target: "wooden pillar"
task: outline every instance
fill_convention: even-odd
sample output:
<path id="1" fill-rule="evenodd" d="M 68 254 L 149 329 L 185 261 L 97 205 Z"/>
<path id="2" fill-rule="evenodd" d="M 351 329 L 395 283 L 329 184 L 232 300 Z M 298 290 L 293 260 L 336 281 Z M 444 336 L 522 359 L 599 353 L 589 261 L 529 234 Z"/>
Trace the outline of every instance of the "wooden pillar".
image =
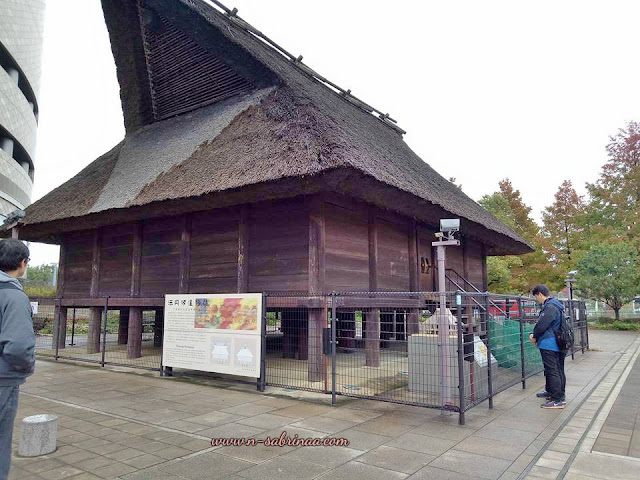
<path id="1" fill-rule="evenodd" d="M 368 310 L 365 326 L 366 347 L 365 352 L 365 365 L 371 367 L 380 367 L 380 341 L 378 340 L 380 337 L 380 309 L 376 308 Z"/>
<path id="2" fill-rule="evenodd" d="M 482 259 L 482 289 L 485 293 L 488 289 L 488 281 L 487 262 L 486 247 L 483 243 L 482 246 L 482 253 L 481 251 Z"/>
<path id="3" fill-rule="evenodd" d="M 417 226 L 414 218 L 409 223 L 409 230 L 408 234 L 409 240 L 409 269 L 410 291 L 416 291 L 420 290 L 419 285 L 419 273 L 420 269 L 418 247 Z M 419 309 L 410 309 L 409 313 L 407 317 L 406 334 L 407 336 L 419 332 Z"/>
<path id="4" fill-rule="evenodd" d="M 59 324 L 57 333 L 58 337 L 58 347 L 61 349 L 65 348 L 66 344 L 67 311 L 67 307 L 61 307 L 57 301 L 56 306 L 55 318 L 59 318 Z M 62 298 L 64 290 L 65 254 L 65 250 L 64 241 L 62 241 L 60 247 L 57 280 L 57 298 Z"/>
<path id="5" fill-rule="evenodd" d="M 154 333 L 154 339 L 153 343 L 154 347 L 162 347 L 163 336 L 164 326 L 164 309 L 160 308 L 155 310 Z"/>
<path id="6" fill-rule="evenodd" d="M 179 288 L 179 293 L 184 294 L 189 292 L 191 244 L 191 228 L 192 220 L 190 215 L 186 214 L 183 218 L 181 241 L 180 269 Z"/>
<path id="7" fill-rule="evenodd" d="M 129 316 L 130 313 L 128 308 L 121 308 L 119 312 L 119 317 L 118 340 L 118 345 L 127 345 L 128 334 Z"/>
<path id="8" fill-rule="evenodd" d="M 100 339 L 102 323 L 102 317 L 103 309 L 99 307 L 91 307 L 90 311 L 87 342 L 87 353 L 91 354 L 100 352 Z M 99 294 L 100 257 L 100 228 L 94 230 L 91 278 L 90 293 L 90 298 L 97 298 Z"/>
<path id="9" fill-rule="evenodd" d="M 324 265 L 325 243 L 324 199 L 320 196 L 315 196 L 311 199 L 309 213 L 309 293 L 314 294 L 323 294 L 325 287 L 325 269 Z M 327 306 L 325 297 L 325 304 L 323 308 L 309 309 L 307 322 L 304 329 L 301 333 L 299 348 L 300 354 L 304 352 L 308 362 L 308 380 L 313 382 L 323 380 L 322 330 L 327 326 Z"/>
<path id="10" fill-rule="evenodd" d="M 86 346 L 88 355 L 100 352 L 100 339 L 102 327 L 102 319 L 103 309 L 99 307 L 91 307 L 90 310 L 88 330 L 87 344 Z"/>
<path id="11" fill-rule="evenodd" d="M 249 276 L 248 272 L 249 264 L 249 260 L 248 256 L 249 250 L 249 223 L 250 219 L 249 214 L 250 213 L 248 204 L 240 207 L 240 213 L 238 237 L 238 256 L 237 279 L 237 293 L 249 292 Z"/>
<path id="12" fill-rule="evenodd" d="M 142 321 L 143 319 L 141 307 L 132 307 L 131 306 L 129 316 L 127 352 L 128 358 L 137 358 L 141 357 L 142 343 L 142 336 L 143 326 Z"/>
<path id="13" fill-rule="evenodd" d="M 380 360 L 380 309 L 374 308 L 367 313 L 365 328 L 365 358 L 367 366 L 378 367 Z M 378 289 L 377 275 L 378 267 L 378 233 L 376 216 L 374 207 L 369 207 L 368 229 L 369 251 L 369 290 L 375 293 Z"/>
<path id="14" fill-rule="evenodd" d="M 66 345 L 66 337 L 67 325 L 68 311 L 67 307 L 60 307 L 59 321 L 58 334 L 58 349 L 64 349 Z"/>

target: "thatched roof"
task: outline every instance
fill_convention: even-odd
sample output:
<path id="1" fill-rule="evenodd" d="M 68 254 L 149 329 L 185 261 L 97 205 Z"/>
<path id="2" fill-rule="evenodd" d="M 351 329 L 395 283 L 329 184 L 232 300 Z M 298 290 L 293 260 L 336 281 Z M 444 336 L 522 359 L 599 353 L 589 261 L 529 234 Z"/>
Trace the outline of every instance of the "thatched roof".
<path id="1" fill-rule="evenodd" d="M 298 62 L 290 60 L 248 30 L 244 23 L 223 13 L 200 0 L 145 0 L 146 9 L 139 13 L 135 0 L 102 0 L 117 68 L 127 134 L 123 142 L 71 179 L 28 208 L 20 236 L 42 240 L 61 231 L 107 223 L 126 218 L 130 219 L 324 191 L 345 193 L 432 224 L 440 216 L 461 216 L 463 231 L 488 244 L 490 254 L 525 253 L 532 249 L 523 239 L 426 164 L 403 142 L 401 130 L 363 108 L 318 80 Z M 162 120 L 162 109 L 179 108 L 164 104 L 161 89 L 166 88 L 166 72 L 160 71 L 158 54 L 153 52 L 153 29 L 169 25 L 181 37 L 188 34 L 192 55 L 211 56 L 212 62 L 224 62 L 224 74 L 239 86 L 231 94 L 203 92 L 212 99 L 209 105 L 187 107 L 192 110 Z M 195 92 L 201 85 L 189 86 Z"/>

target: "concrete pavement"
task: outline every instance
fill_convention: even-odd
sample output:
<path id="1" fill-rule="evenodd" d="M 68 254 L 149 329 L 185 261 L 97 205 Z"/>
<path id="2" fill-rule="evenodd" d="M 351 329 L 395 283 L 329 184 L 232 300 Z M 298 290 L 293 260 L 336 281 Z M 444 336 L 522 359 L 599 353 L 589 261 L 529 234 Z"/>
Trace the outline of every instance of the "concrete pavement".
<path id="1" fill-rule="evenodd" d="M 636 333 L 596 331 L 589 336 L 594 350 L 567 360 L 567 407 L 563 410 L 541 410 L 535 394 L 545 383 L 542 374 L 529 379 L 525 391 L 518 385 L 495 396 L 495 409 L 489 410 L 486 402 L 468 411 L 466 426 L 457 426 L 458 417 L 423 408 L 365 400 L 342 398 L 338 406 L 329 405 L 330 396 L 312 402 L 283 397 L 290 393 L 274 387 L 264 394 L 257 393 L 254 386 L 215 382 L 204 384 L 147 374 L 125 373 L 98 367 L 59 362 L 39 361 L 36 374 L 22 387 L 14 442 L 18 439 L 19 418 L 38 413 L 54 413 L 60 417 L 58 450 L 51 455 L 30 459 L 13 457 L 11 479 L 76 479 L 123 478 L 128 480 L 161 479 L 333 478 L 492 479 L 541 478 L 594 478 L 595 469 L 585 466 L 594 444 L 605 422 L 606 405 L 615 403 L 612 392 L 621 390 L 640 341 Z M 301 438 L 338 437 L 349 439 L 348 447 L 210 446 L 211 437 L 279 437 L 283 431 Z M 622 465 L 619 477 L 611 465 L 606 478 L 625 478 L 627 467 Z M 628 459 L 608 455 L 617 462 Z"/>

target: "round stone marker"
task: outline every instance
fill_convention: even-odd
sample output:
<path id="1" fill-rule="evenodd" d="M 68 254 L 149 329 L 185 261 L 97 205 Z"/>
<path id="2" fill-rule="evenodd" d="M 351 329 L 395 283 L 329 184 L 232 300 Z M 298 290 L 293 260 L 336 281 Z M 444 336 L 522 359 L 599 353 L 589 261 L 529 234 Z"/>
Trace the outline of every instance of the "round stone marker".
<path id="1" fill-rule="evenodd" d="M 18 451 L 19 456 L 32 457 L 44 455 L 55 451 L 56 446 L 58 416 L 47 414 L 41 414 L 24 418 L 21 423 L 21 433 Z"/>

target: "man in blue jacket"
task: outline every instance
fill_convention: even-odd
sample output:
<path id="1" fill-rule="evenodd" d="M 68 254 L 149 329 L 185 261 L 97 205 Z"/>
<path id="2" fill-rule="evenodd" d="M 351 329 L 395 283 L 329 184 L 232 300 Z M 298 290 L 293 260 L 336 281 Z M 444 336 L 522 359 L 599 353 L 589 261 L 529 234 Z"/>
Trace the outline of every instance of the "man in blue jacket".
<path id="1" fill-rule="evenodd" d="M 0 240 L 0 480 L 7 480 L 10 467 L 13 426 L 18 406 L 18 388 L 34 370 L 35 360 L 34 351 L 35 343 L 30 302 L 17 279 L 25 274 L 29 257 L 29 250 L 22 242 L 16 239 Z"/>
<path id="2" fill-rule="evenodd" d="M 539 347 L 543 363 L 546 383 L 545 391 L 537 393 L 537 397 L 545 397 L 546 401 L 540 407 L 547 409 L 562 409 L 565 405 L 565 388 L 566 380 L 564 369 L 565 352 L 559 349 L 554 332 L 560 328 L 562 320 L 564 305 L 556 299 L 551 297 L 549 290 L 545 285 L 536 285 L 532 292 L 538 304 L 542 305 L 538 320 L 530 337 L 531 341 Z"/>

